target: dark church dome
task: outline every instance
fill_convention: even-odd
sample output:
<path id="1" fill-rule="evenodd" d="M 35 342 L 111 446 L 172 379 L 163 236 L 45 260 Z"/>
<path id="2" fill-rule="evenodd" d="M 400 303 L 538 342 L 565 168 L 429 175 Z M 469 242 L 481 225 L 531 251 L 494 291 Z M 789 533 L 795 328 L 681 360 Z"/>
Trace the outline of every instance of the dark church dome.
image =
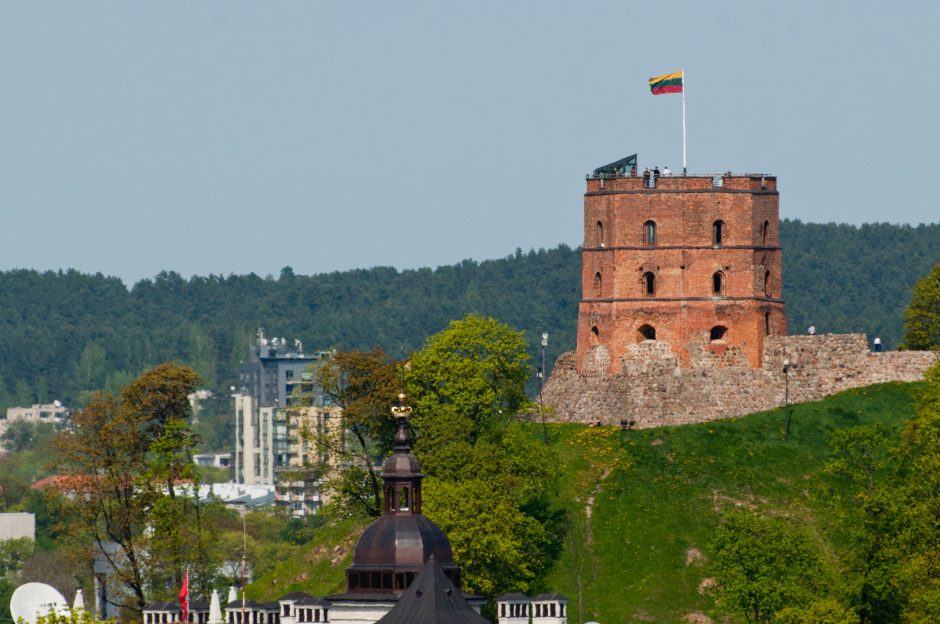
<path id="1" fill-rule="evenodd" d="M 365 530 L 356 545 L 353 562 L 353 568 L 405 568 L 418 571 L 432 555 L 443 568 L 455 565 L 450 543 L 443 531 L 422 514 L 386 514 L 375 521 Z"/>

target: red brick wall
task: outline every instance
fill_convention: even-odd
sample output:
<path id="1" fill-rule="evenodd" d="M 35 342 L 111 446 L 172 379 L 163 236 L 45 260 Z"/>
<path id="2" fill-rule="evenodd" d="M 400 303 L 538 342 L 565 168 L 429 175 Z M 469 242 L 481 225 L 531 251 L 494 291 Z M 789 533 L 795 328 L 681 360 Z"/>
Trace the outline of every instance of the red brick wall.
<path id="1" fill-rule="evenodd" d="M 778 197 L 775 177 L 731 176 L 722 178 L 717 188 L 711 177 L 660 178 L 656 189 L 644 189 L 641 178 L 620 178 L 588 181 L 584 210 L 583 293 L 579 312 L 578 369 L 584 371 L 588 351 L 601 345 L 607 351 L 609 374 L 621 370 L 621 358 L 631 345 L 644 340 L 638 329 L 645 324 L 655 328 L 657 341 L 668 343 L 681 366 L 692 366 L 693 352 L 712 352 L 714 362 L 736 361 L 740 353 L 752 367 L 760 367 L 765 327 L 769 323 L 771 336 L 786 334 L 785 306 L 780 297 L 781 260 L 778 233 Z M 713 244 L 713 223 L 723 221 L 721 245 Z M 646 222 L 655 223 L 655 243 L 646 245 Z M 710 341 L 710 331 L 717 326 L 728 328 L 722 340 Z M 655 293 L 648 295 L 644 274 L 655 275 Z M 715 294 L 713 277 L 718 272 L 722 277 L 722 290 Z M 765 287 L 765 276 L 769 270 L 770 280 Z"/>

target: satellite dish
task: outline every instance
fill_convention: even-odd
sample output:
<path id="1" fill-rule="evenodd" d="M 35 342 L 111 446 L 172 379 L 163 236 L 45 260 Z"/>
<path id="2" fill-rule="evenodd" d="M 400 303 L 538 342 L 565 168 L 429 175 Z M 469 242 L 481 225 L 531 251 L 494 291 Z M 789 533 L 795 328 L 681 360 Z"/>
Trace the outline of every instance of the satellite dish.
<path id="1" fill-rule="evenodd" d="M 58 408 L 61 407 L 62 407 L 62 403 L 58 400 L 54 400 L 53 403 L 54 406 Z"/>
<path id="2" fill-rule="evenodd" d="M 10 612 L 15 621 L 23 620 L 27 624 L 35 624 L 39 617 L 54 612 L 61 614 L 68 614 L 68 605 L 63 596 L 53 587 L 43 583 L 31 582 L 20 586 L 13 593 L 10 603 Z"/>

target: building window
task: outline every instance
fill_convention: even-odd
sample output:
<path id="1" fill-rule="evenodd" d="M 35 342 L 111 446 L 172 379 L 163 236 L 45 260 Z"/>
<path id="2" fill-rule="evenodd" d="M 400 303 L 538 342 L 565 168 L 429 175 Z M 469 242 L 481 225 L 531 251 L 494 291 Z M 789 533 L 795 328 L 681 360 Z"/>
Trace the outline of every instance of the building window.
<path id="1" fill-rule="evenodd" d="M 596 325 L 591 327 L 591 334 L 590 338 L 592 346 L 599 344 L 599 329 Z"/>
<path id="2" fill-rule="evenodd" d="M 764 273 L 764 292 L 765 296 L 770 297 L 771 295 L 771 274 L 769 270 Z"/>
<path id="3" fill-rule="evenodd" d="M 400 509 L 403 511 L 408 511 L 410 507 L 409 500 L 409 491 L 407 487 L 401 489 L 401 502 Z"/>
<path id="4" fill-rule="evenodd" d="M 593 286 L 594 290 L 594 297 L 600 297 L 602 293 L 602 280 L 601 273 L 597 272 L 594 277 L 594 282 Z"/>
<path id="5" fill-rule="evenodd" d="M 710 329 L 710 341 L 718 341 L 723 340 L 725 335 L 727 331 L 727 328 L 723 326 L 716 326 Z"/>
<path id="6" fill-rule="evenodd" d="M 596 245 L 602 247 L 605 245 L 604 234 L 604 227 L 602 221 L 597 221 L 596 226 L 595 236 L 596 240 Z"/>
<path id="7" fill-rule="evenodd" d="M 645 245 L 656 245 L 656 226 L 655 221 L 649 220 L 644 223 L 643 228 L 643 241 Z"/>
<path id="8" fill-rule="evenodd" d="M 763 223 L 761 233 L 762 245 L 768 245 L 769 230 L 770 222 L 766 220 Z"/>
<path id="9" fill-rule="evenodd" d="M 655 277 L 654 273 L 650 272 L 643 273 L 643 281 L 645 289 L 645 293 L 647 296 L 651 296 L 655 294 Z"/>
<path id="10" fill-rule="evenodd" d="M 723 293 L 724 287 L 724 274 L 720 271 L 718 271 L 713 274 L 713 294 L 719 295 Z"/>
<path id="11" fill-rule="evenodd" d="M 764 312 L 764 332 L 766 336 L 771 336 L 770 317 L 770 312 Z"/>
<path id="12" fill-rule="evenodd" d="M 646 324 L 638 329 L 639 336 L 641 341 L 646 340 L 656 340 L 656 332 L 655 328 L 650 325 Z"/>
<path id="13" fill-rule="evenodd" d="M 713 223 L 713 245 L 722 245 L 727 233 L 726 232 L 725 224 L 722 220 L 718 220 Z"/>

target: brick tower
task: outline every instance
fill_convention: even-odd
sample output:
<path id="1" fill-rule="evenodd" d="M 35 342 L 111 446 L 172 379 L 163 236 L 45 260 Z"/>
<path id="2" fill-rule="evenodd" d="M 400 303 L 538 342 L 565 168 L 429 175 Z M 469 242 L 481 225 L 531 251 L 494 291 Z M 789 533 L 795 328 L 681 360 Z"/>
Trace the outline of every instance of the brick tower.
<path id="1" fill-rule="evenodd" d="M 579 311 L 577 365 L 579 372 L 619 372 L 624 356 L 642 355 L 645 350 L 672 351 L 681 367 L 736 366 L 760 367 L 764 336 L 786 334 L 786 311 L 781 295 L 781 250 L 779 240 L 779 200 L 775 177 L 763 175 L 660 177 L 650 189 L 640 177 L 599 174 L 588 178 L 584 204 L 583 288 Z"/>

